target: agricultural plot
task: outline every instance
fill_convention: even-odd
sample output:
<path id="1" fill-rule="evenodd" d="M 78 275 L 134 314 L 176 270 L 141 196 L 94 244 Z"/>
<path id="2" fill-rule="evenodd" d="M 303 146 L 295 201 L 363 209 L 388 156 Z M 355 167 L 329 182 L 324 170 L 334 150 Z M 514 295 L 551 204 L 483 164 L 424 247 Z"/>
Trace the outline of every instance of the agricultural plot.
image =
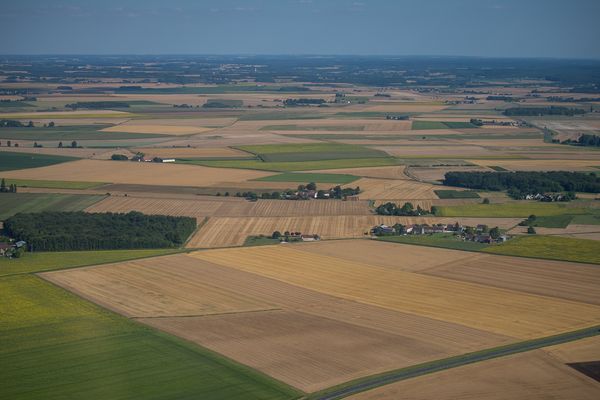
<path id="1" fill-rule="evenodd" d="M 532 201 L 513 201 L 513 202 L 498 204 L 476 204 L 460 206 L 442 206 L 438 208 L 438 215 L 448 217 L 459 217 L 463 216 L 474 217 L 517 217 L 526 218 L 532 215 L 543 217 L 547 217 L 565 215 L 580 215 L 582 216 L 591 212 L 591 210 L 584 208 L 584 204 L 579 207 L 575 204 L 572 206 L 565 204 L 536 202 Z"/>
<path id="2" fill-rule="evenodd" d="M 269 145 L 239 146 L 239 149 L 255 154 L 262 160 L 266 162 L 293 162 L 312 161 L 327 160 L 350 159 L 381 158 L 389 157 L 384 152 L 356 145 L 325 143 L 318 143 L 316 144 L 291 144 Z"/>
<path id="3" fill-rule="evenodd" d="M 117 196 L 111 196 L 87 208 L 86 212 L 118 212 L 125 213 L 131 211 L 138 211 L 147 214 L 157 214 L 179 216 L 187 216 L 199 218 L 210 216 L 244 217 L 248 216 L 263 217 L 306 216 L 371 215 L 367 202 L 359 201 L 316 200 L 308 201 L 259 200 L 255 202 L 250 202 L 243 199 L 231 199 L 224 201 L 197 199 L 182 199 L 163 197 L 139 197 L 134 195 L 125 197 Z"/>
<path id="4" fill-rule="evenodd" d="M 362 178 L 352 184 L 361 187 L 361 192 L 359 196 L 363 199 L 438 199 L 434 191 L 441 187 L 410 180 L 394 180 L 384 179 Z"/>
<path id="5" fill-rule="evenodd" d="M 475 198 L 475 199 L 480 198 L 478 193 L 474 191 L 446 190 L 434 190 L 434 193 L 441 199 L 459 199 L 470 198 L 468 199 Z"/>
<path id="6" fill-rule="evenodd" d="M 564 152 L 560 159 L 544 159 L 540 158 L 533 160 L 524 159 L 512 160 L 507 159 L 489 160 L 482 160 L 472 159 L 466 160 L 472 163 L 483 166 L 496 166 L 511 171 L 555 171 L 559 170 L 576 171 L 593 171 L 595 166 L 600 167 L 600 160 L 592 160 L 578 159 L 579 157 L 565 159 Z"/>
<path id="7" fill-rule="evenodd" d="M 162 318 L 144 317 L 137 320 L 200 344 L 306 391 L 316 390 L 351 379 L 388 369 L 506 342 L 508 338 L 441 321 L 344 300 L 272 279 L 209 263 L 186 254 L 125 263 L 43 274 L 45 278 L 98 303 L 127 315 L 150 315 L 154 313 Z M 172 312 L 177 316 L 183 310 L 192 313 L 184 317 L 168 316 Z M 314 347 L 316 340 L 322 345 Z"/>
<path id="8" fill-rule="evenodd" d="M 412 122 L 412 130 L 421 130 L 444 129 L 461 129 L 478 128 L 469 122 L 445 121 L 432 121 L 416 120 Z"/>
<path id="9" fill-rule="evenodd" d="M 258 160 L 241 160 L 205 161 L 201 160 L 195 161 L 185 161 L 186 163 L 219 168 L 252 169 L 256 170 L 288 172 L 333 169 L 341 169 L 365 167 L 394 166 L 402 163 L 398 160 L 390 157 L 388 158 L 372 158 L 350 159 L 336 159 L 313 161 L 265 162 Z"/>
<path id="10" fill-rule="evenodd" d="M 17 185 L 19 189 L 28 188 L 36 188 L 59 189 L 74 189 L 78 190 L 91 189 L 97 188 L 103 185 L 102 183 L 92 182 L 61 181 L 39 180 L 17 179 L 7 179 L 6 182 L 7 185 L 13 184 Z"/>
<path id="11" fill-rule="evenodd" d="M 232 158 L 249 157 L 247 153 L 228 147 L 152 147 L 150 148 L 135 148 L 131 150 L 134 152 L 142 152 L 149 158 L 159 157 L 162 158 L 183 158 L 187 159 L 200 158 Z"/>
<path id="12" fill-rule="evenodd" d="M 322 183 L 345 184 L 350 183 L 359 179 L 359 177 L 357 176 L 347 174 L 319 173 L 285 173 L 281 174 L 273 175 L 257 179 L 257 181 L 270 182 L 296 182 L 305 184 L 311 182 Z"/>
<path id="13" fill-rule="evenodd" d="M 39 194 L 35 193 L 2 193 L 0 196 L 0 221 L 20 212 L 64 211 L 81 211 L 106 197 L 101 195 L 78 195 L 50 193 Z"/>
<path id="14" fill-rule="evenodd" d="M 598 242 L 594 240 L 552 236 L 536 236 L 523 236 L 515 238 L 501 245 L 487 248 L 485 251 L 490 253 L 549 259 L 600 264 L 600 254 L 598 251 Z"/>
<path id="15" fill-rule="evenodd" d="M 392 179 L 403 179 L 407 180 L 410 179 L 405 173 L 406 166 L 402 165 L 400 166 L 378 167 L 354 168 L 350 168 L 330 170 L 313 171 L 317 173 L 332 173 L 347 174 L 357 176 L 373 178 Z"/>
<path id="16" fill-rule="evenodd" d="M 103 131 L 111 126 L 107 124 L 99 124 L 97 125 L 79 125 L 57 126 L 49 128 L 38 127 L 30 128 L 4 128 L 0 129 L 0 139 L 24 140 L 35 141 L 62 141 L 83 140 L 121 140 L 157 137 L 154 135 L 135 134 L 121 132 Z"/>
<path id="17" fill-rule="evenodd" d="M 63 163 L 74 160 L 74 158 L 61 156 L 26 153 L 6 152 L 0 152 L 0 171 L 6 171 L 44 167 Z"/>
<path id="18" fill-rule="evenodd" d="M 109 161 L 93 160 L 81 160 L 42 168 L 33 168 L 25 170 L 18 170 L 7 172 L 3 174 L 6 178 L 25 179 L 71 181 L 102 182 L 132 184 L 142 184 L 176 186 L 209 186 L 222 183 L 232 183 L 254 179 L 270 175 L 266 172 L 211 168 L 189 165 Z"/>
<path id="19" fill-rule="evenodd" d="M 591 400 L 598 397 L 600 390 L 596 383 L 549 356 L 542 350 L 519 354 L 452 369 L 399 382 L 349 397 L 353 400 L 369 400 L 395 398 L 408 398 L 416 400 L 427 400 L 431 399 L 448 400 L 454 399 L 475 400 L 484 399 L 499 400 L 508 398 L 518 400 L 544 400 L 550 398 L 558 400 L 568 400 L 572 399 Z"/>
<path id="20" fill-rule="evenodd" d="M 391 145 L 374 147 L 374 148 L 385 152 L 392 156 L 400 158 L 418 158 L 457 159 L 466 159 L 478 157 L 499 158 L 510 157 L 503 153 L 480 146 L 475 146 L 462 144 L 428 145 L 419 144 L 411 146 L 409 145 L 397 146 Z"/>
<path id="21" fill-rule="evenodd" d="M 299 213 L 278 217 L 211 217 L 203 227 L 188 241 L 187 248 L 207 248 L 237 246 L 242 246 L 248 236 L 265 235 L 270 235 L 277 230 L 281 232 L 290 231 L 308 234 L 317 234 L 325 239 L 359 238 L 366 237 L 370 229 L 377 224 L 393 225 L 397 223 L 407 224 L 424 223 L 430 224 L 437 223 L 452 223 L 459 222 L 464 225 L 472 225 L 482 223 L 503 228 L 511 228 L 521 220 L 497 218 L 484 219 L 421 217 L 399 217 L 368 215 L 358 215 L 365 212 L 364 205 L 353 215 L 346 211 L 346 215 L 334 216 L 330 214 L 323 214 L 319 216 L 310 216 Z"/>
<path id="22" fill-rule="evenodd" d="M 238 398 L 263 399 L 289 399 L 299 395 L 293 389 L 190 344 L 140 325 L 102 309 L 33 276 L 0 278 L 0 289 L 5 300 L 0 306 L 0 312 L 3 316 L 0 327 L 3 344 L 0 355 L 7 368 L 2 371 L 2 397 L 14 399 L 56 399 L 88 397 L 133 399 L 141 397 L 184 398 L 199 396 L 206 399 Z"/>
<path id="23" fill-rule="evenodd" d="M 313 256 L 289 247 L 265 246 L 259 247 L 217 250 L 193 253 L 193 256 L 206 261 L 275 279 L 345 299 L 443 320 L 498 334 L 524 339 L 550 335 L 591 326 L 600 322 L 600 307 L 527 294 L 503 289 L 378 267 L 321 256 Z"/>

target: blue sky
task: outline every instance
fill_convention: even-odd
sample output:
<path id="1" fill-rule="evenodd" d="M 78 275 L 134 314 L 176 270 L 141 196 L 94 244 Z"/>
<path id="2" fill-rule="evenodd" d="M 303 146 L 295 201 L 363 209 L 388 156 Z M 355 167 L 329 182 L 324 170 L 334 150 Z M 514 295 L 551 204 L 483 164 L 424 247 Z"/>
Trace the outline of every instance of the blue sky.
<path id="1" fill-rule="evenodd" d="M 600 58 L 600 0 L 244 0 L 56 0 L 0 0 L 0 53 L 5 54 L 324 54 L 459 55 L 495 57 L 531 57 Z"/>

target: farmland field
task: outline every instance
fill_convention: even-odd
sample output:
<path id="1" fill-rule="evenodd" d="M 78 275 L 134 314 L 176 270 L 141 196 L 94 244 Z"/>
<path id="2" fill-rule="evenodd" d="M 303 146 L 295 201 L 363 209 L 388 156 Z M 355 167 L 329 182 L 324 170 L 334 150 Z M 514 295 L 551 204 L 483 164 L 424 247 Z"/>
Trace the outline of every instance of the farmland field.
<path id="1" fill-rule="evenodd" d="M 520 202 L 515 202 L 499 204 L 476 204 L 460 206 L 445 207 L 443 206 L 438 208 L 440 216 L 453 217 L 463 216 L 476 217 L 519 217 L 526 218 L 531 215 L 547 217 L 567 214 L 574 215 L 582 215 L 590 212 L 585 208 L 570 207 L 564 204 L 535 202 L 529 201 L 522 201 Z"/>
<path id="2" fill-rule="evenodd" d="M 239 146 L 238 148 L 247 152 L 255 154 L 262 160 L 266 162 L 297 162 L 327 160 L 350 159 L 381 158 L 386 158 L 389 156 L 384 152 L 356 145 L 325 143 L 320 143 L 316 144 L 291 144 L 269 145 Z"/>
<path id="3" fill-rule="evenodd" d="M 62 211 L 81 211 L 106 197 L 102 195 L 78 195 L 50 193 L 39 194 L 35 193 L 0 193 L 0 220 L 5 219 L 17 213 L 22 212 Z"/>
<path id="4" fill-rule="evenodd" d="M 346 174 L 311 173 L 282 173 L 284 174 L 279 174 L 256 179 L 257 181 L 272 182 L 295 182 L 304 183 L 315 182 L 341 184 L 348 184 L 360 178 L 357 176 Z"/>
<path id="5" fill-rule="evenodd" d="M 460 250 L 471 251 L 480 251 L 488 246 L 485 244 L 468 241 L 463 241 L 456 238 L 451 234 L 436 234 L 432 235 L 422 235 L 418 236 L 414 235 L 404 236 L 394 236 L 382 237 L 377 240 L 408 244 L 427 246 Z"/>
<path id="6" fill-rule="evenodd" d="M 600 254 L 598 251 L 598 242 L 594 240 L 581 239 L 552 236 L 536 236 L 517 237 L 501 245 L 488 248 L 485 251 L 496 254 L 500 254 L 570 261 L 600 264 Z"/>
<path id="7" fill-rule="evenodd" d="M 50 141 L 70 141 L 64 145 L 70 144 L 71 140 L 121 140 L 132 139 L 155 138 L 156 135 L 137 133 L 135 134 L 123 132 L 115 132 L 105 129 L 111 126 L 103 123 L 98 125 L 80 125 L 58 126 L 50 128 L 37 127 L 31 128 L 4 128 L 0 129 L 0 139 L 25 140 Z"/>
<path id="8" fill-rule="evenodd" d="M 90 189 L 97 188 L 103 185 L 102 183 L 92 182 L 63 181 L 39 180 L 17 179 L 6 179 L 7 185 L 12 184 L 16 184 L 20 188 L 26 187 L 35 188 L 62 189 Z"/>
<path id="9" fill-rule="evenodd" d="M 4 258 L 0 258 L 0 276 L 38 272 L 78 267 L 89 265 L 95 265 L 148 257 L 170 254 L 178 252 L 178 250 L 168 249 L 144 249 L 140 250 L 111 250 L 89 251 L 49 252 L 38 252 L 28 253 L 20 258 L 11 260 Z"/>
<path id="10" fill-rule="evenodd" d="M 283 171 L 288 172 L 313 170 L 334 169 L 361 167 L 393 166 L 401 163 L 398 159 L 391 158 L 373 158 L 351 159 L 340 159 L 330 160 L 308 161 L 272 162 L 264 162 L 257 160 L 242 160 L 204 161 L 200 160 L 196 161 L 190 160 L 184 163 L 202 165 L 212 167 L 226 168 L 249 169 L 271 171 Z"/>
<path id="11" fill-rule="evenodd" d="M 444 121 L 446 122 L 438 121 L 429 121 L 415 120 L 412 124 L 412 130 L 420 130 L 443 129 L 461 129 L 476 128 L 476 126 L 468 122 L 452 122 Z"/>
<path id="12" fill-rule="evenodd" d="M 25 153 L 7 152 L 2 152 L 0 155 L 0 171 L 21 170 L 19 169 L 35 168 L 53 165 L 75 160 L 76 158 L 60 156 Z"/>
<path id="13" fill-rule="evenodd" d="M 470 198 L 480 198 L 479 194 L 474 191 L 468 191 L 448 190 L 434 190 L 435 194 L 441 199 Z"/>
<path id="14" fill-rule="evenodd" d="M 2 396 L 13 399 L 55 399 L 84 397 L 97 398 L 136 398 L 140 396 L 157 398 L 201 396 L 205 399 L 231 397 L 282 399 L 294 397 L 298 394 L 285 386 L 197 347 L 147 328 L 99 308 L 33 276 L 0 277 L 0 287 L 5 300 L 0 306 L 3 317 L 0 327 L 4 345 L 0 351 L 3 361 L 12 368 L 2 368 Z"/>

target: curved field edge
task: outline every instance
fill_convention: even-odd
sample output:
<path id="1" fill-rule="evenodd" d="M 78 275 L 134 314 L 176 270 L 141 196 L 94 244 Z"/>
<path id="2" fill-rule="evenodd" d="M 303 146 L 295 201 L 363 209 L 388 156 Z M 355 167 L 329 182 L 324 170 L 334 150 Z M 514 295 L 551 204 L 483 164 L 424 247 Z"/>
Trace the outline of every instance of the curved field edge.
<path id="1" fill-rule="evenodd" d="M 321 391 L 310 394 L 306 399 L 319 400 L 332 400 L 344 398 L 362 392 L 399 381 L 479 362 L 546 347 L 600 335 L 600 326 L 594 326 L 588 328 L 547 337 L 524 341 L 474 352 L 416 365 L 352 381 Z"/>
<path id="2" fill-rule="evenodd" d="M 184 252 L 184 250 L 178 249 L 138 249 L 136 250 L 108 250 L 86 251 L 49 252 L 29 253 L 25 253 L 21 258 L 11 259 L 0 257 L 0 277 L 14 275 L 49 271 L 96 265 L 106 264 L 116 262 L 147 258 Z"/>
<path id="3" fill-rule="evenodd" d="M 0 334 L 5 345 L 0 351 L 3 360 L 12 367 L 3 369 L 1 395 L 14 399 L 48 399 L 88 397 L 93 398 L 196 398 L 213 399 L 236 398 L 261 399 L 287 399 L 299 397 L 301 393 L 260 373 L 201 347 L 125 318 L 102 308 L 35 276 L 23 275 L 0 278 L 3 295 L 11 301 L 0 303 L 0 311 L 5 317 L 0 323 Z"/>

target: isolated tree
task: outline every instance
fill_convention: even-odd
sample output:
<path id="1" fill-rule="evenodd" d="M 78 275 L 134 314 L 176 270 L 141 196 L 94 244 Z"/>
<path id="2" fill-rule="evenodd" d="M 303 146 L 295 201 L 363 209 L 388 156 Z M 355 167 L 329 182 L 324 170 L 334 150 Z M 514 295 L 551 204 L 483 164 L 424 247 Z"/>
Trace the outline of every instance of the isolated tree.
<path id="1" fill-rule="evenodd" d="M 58 145 L 58 148 L 62 148 L 63 146 L 63 144 L 61 140 Z"/>
<path id="2" fill-rule="evenodd" d="M 0 183 L 0 192 L 6 192 L 7 190 L 6 186 L 6 182 L 4 178 L 3 177 Z"/>
<path id="3" fill-rule="evenodd" d="M 530 234 L 536 234 L 536 231 L 534 227 L 533 226 L 529 226 L 527 230 L 527 233 Z"/>
<path id="4" fill-rule="evenodd" d="M 490 202 L 489 198 L 484 198 L 482 202 L 482 204 L 490 204 Z"/>
<path id="5" fill-rule="evenodd" d="M 78 144 L 77 145 L 77 140 L 76 142 L 75 140 L 71 142 L 71 146 L 72 148 L 76 148 Z"/>
<path id="6" fill-rule="evenodd" d="M 493 227 L 495 228 L 490 229 L 489 233 L 491 238 L 494 239 L 498 239 L 501 235 L 500 229 L 497 227 Z"/>
<path id="7" fill-rule="evenodd" d="M 48 124 L 48 127 L 54 127 L 55 125 L 56 124 L 52 121 L 51 120 Z"/>
<path id="8" fill-rule="evenodd" d="M 272 234 L 272 239 L 278 239 L 282 236 L 280 232 L 278 231 L 274 231 Z"/>
<path id="9" fill-rule="evenodd" d="M 34 127 L 34 125 L 32 121 L 29 121 L 27 127 Z"/>
<path id="10" fill-rule="evenodd" d="M 311 182 L 307 184 L 306 187 L 307 190 L 316 190 L 317 188 L 316 183 L 312 182 Z"/>
<path id="11" fill-rule="evenodd" d="M 11 147 L 11 143 L 12 143 L 9 139 L 7 142 L 7 147 Z"/>

